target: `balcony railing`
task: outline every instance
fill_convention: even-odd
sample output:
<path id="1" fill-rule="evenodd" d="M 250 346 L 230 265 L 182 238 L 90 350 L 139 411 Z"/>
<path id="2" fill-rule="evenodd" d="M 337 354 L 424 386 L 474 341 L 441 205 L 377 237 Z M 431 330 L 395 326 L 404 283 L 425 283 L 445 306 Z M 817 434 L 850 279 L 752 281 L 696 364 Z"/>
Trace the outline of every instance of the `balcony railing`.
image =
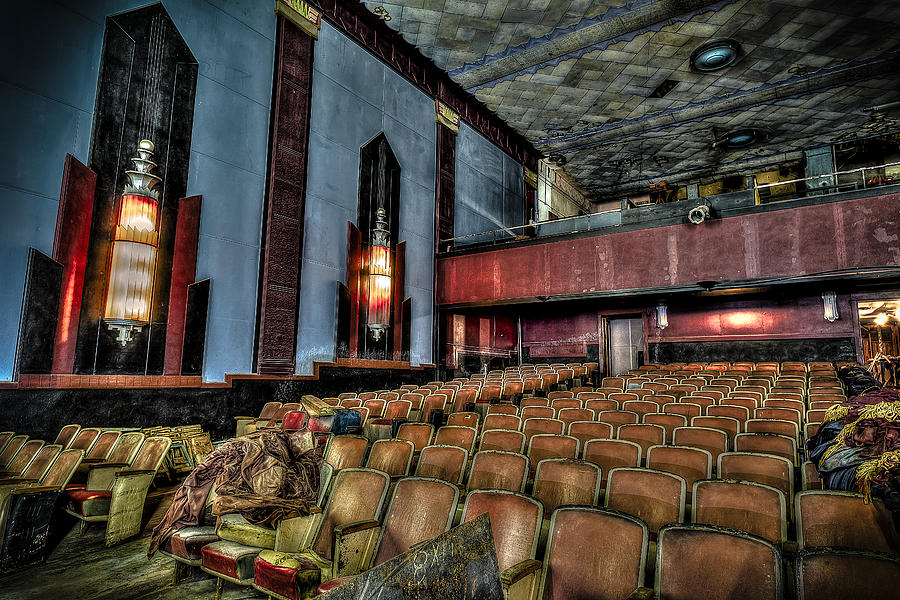
<path id="1" fill-rule="evenodd" d="M 716 199 L 733 199 L 737 205 L 744 203 L 748 209 L 755 205 L 787 202 L 798 199 L 830 195 L 879 187 L 900 182 L 884 175 L 886 168 L 900 166 L 900 161 L 878 165 L 759 185 L 747 189 L 706 198 L 683 199 L 669 205 L 677 204 L 681 207 L 694 206 Z M 448 251 L 454 248 L 475 245 L 493 245 L 536 238 L 554 236 L 621 226 L 624 220 L 633 224 L 637 219 L 623 218 L 623 212 L 628 213 L 636 209 L 615 209 L 605 211 L 473 233 L 440 240 L 439 250 Z M 667 205 L 638 206 L 645 221 L 653 220 L 653 210 Z M 793 190 L 772 193 L 772 189 L 794 185 Z"/>

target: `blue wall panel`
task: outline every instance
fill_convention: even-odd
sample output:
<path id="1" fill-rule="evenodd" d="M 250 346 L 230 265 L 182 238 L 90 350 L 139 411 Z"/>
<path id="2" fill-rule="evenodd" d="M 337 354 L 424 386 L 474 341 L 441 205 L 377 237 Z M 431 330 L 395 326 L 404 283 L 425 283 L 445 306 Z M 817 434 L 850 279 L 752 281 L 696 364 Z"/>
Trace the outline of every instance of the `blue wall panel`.
<path id="1" fill-rule="evenodd" d="M 454 236 L 465 236 L 524 224 L 524 187 L 522 166 L 487 139 L 463 122 L 457 135 L 455 186 Z M 464 240 L 457 240 L 456 245 L 462 245 L 493 240 L 493 235 L 474 235 Z M 496 234 L 496 239 L 508 238 L 521 231 L 510 233 L 503 232 Z"/>
<path id="2" fill-rule="evenodd" d="M 226 373 L 251 372 L 256 308 L 256 296 L 276 21 L 271 3 L 252 0 L 168 0 L 163 3 L 199 63 L 188 193 L 204 195 L 198 258 L 197 278 L 213 278 L 203 378 L 221 381 Z M 7 58 L 0 76 L 0 195 L 0 249 L 5 259 L 0 266 L 0 313 L 4 316 L 0 332 L 0 381 L 11 377 L 24 280 L 25 260 L 29 246 L 51 253 L 65 153 L 87 162 L 105 17 L 150 3 L 130 0 L 62 1 L 40 10 L 27 3 L 13 4 L 0 25 L 0 53 Z M 15 55 L 28 60 L 8 60 Z"/>
<path id="3" fill-rule="evenodd" d="M 297 373 L 312 373 L 314 361 L 333 361 L 336 320 L 336 284 L 346 280 L 346 255 L 347 221 L 357 221 L 359 148 L 383 131 L 401 166 L 401 195 L 399 241 L 407 241 L 406 295 L 413 297 L 413 318 L 411 332 L 411 363 L 432 362 L 431 342 L 433 303 L 433 240 L 435 161 L 435 126 L 433 101 L 367 52 L 324 22 L 315 51 L 304 250 L 302 267 L 297 359 Z"/>

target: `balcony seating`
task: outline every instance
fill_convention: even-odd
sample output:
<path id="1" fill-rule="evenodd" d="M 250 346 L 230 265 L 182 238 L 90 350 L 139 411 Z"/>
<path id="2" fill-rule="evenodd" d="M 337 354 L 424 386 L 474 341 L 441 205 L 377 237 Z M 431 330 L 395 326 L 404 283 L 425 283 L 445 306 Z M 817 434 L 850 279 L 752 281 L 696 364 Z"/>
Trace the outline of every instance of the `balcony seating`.
<path id="1" fill-rule="evenodd" d="M 25 467 L 17 473 L 14 472 L 18 469 L 16 461 L 26 448 L 27 444 L 14 460 L 7 476 L 0 479 L 0 490 L 4 486 L 15 483 L 25 481 L 33 482 L 41 480 L 49 468 L 56 459 L 62 449 L 60 445 L 56 444 L 44 445 L 38 449 L 36 453 L 29 459 Z M 22 459 L 28 458 L 27 455 Z"/>
<path id="2" fill-rule="evenodd" d="M 765 454 L 770 454 L 783 457 L 789 459 L 796 467 L 798 460 L 796 442 L 795 438 L 781 435 L 766 433 L 742 433 L 735 436 L 735 452 L 749 452 Z"/>
<path id="3" fill-rule="evenodd" d="M 630 441 L 634 442 L 640 445 L 642 449 L 642 454 L 645 455 L 651 446 L 666 444 L 666 434 L 665 430 L 662 426 L 650 424 L 639 424 L 625 424 L 620 426 L 617 431 L 616 437 L 621 440 Z"/>
<path id="4" fill-rule="evenodd" d="M 574 437 L 579 440 L 582 449 L 589 440 L 594 439 L 611 439 L 613 436 L 613 427 L 609 424 L 591 420 L 592 421 L 576 421 L 568 424 L 567 435 Z"/>
<path id="5" fill-rule="evenodd" d="M 679 446 L 669 446 L 657 445 L 649 448 L 646 457 L 647 467 L 651 469 L 668 472 L 679 476 L 685 480 L 688 497 L 690 497 L 695 481 L 712 477 L 712 457 L 709 451 L 698 448 Z"/>
<path id="6" fill-rule="evenodd" d="M 23 473 L 28 466 L 45 444 L 43 440 L 27 440 L 21 447 L 6 467 L 0 473 L 0 477 L 6 478 L 13 477 L 21 477 Z"/>
<path id="7" fill-rule="evenodd" d="M 414 445 L 415 453 L 419 453 L 426 446 L 432 443 L 432 439 L 434 435 L 434 427 L 429 423 L 403 423 L 398 426 L 396 438 L 411 441 Z"/>
<path id="8" fill-rule="evenodd" d="M 84 451 L 79 449 L 62 450 L 40 479 L 14 482 L 0 488 L 0 572 L 32 564 L 45 558 L 49 527 L 61 494 L 84 455 Z"/>
<path id="9" fill-rule="evenodd" d="M 897 596 L 897 583 L 900 579 L 900 557 L 888 554 L 831 548 L 810 548 L 799 552 L 796 561 L 796 599 L 801 600 L 831 600 L 839 598 L 852 598 L 856 600 L 881 600 Z"/>
<path id="10" fill-rule="evenodd" d="M 72 441 L 80 430 L 81 426 L 77 424 L 70 424 L 62 427 L 53 444 L 60 444 L 65 450 Z M 0 442 L 0 446 L 2 446 L 2 442 Z"/>
<path id="11" fill-rule="evenodd" d="M 235 437 L 244 436 L 247 432 L 247 426 L 253 424 L 254 428 L 264 425 L 272 418 L 277 410 L 282 406 L 282 402 L 267 402 L 262 408 L 258 417 L 238 416 L 234 417 L 236 425 Z"/>
<path id="12" fill-rule="evenodd" d="M 565 435 L 547 434 L 538 434 L 532 436 L 528 444 L 527 457 L 528 455 L 532 470 L 536 468 L 537 464 L 541 461 L 548 458 L 577 458 L 579 455 L 580 443 L 577 438 Z"/>
<path id="13" fill-rule="evenodd" d="M 790 509 L 790 503 L 793 498 L 793 463 L 788 459 L 772 455 L 743 452 L 720 453 L 718 460 L 718 473 L 720 478 L 744 480 L 772 486 L 784 493 Z"/>
<path id="14" fill-rule="evenodd" d="M 687 418 L 681 415 L 656 412 L 643 415 L 642 423 L 662 426 L 665 431 L 665 436 L 667 441 L 671 442 L 676 428 L 686 426 L 688 421 Z"/>
<path id="15" fill-rule="evenodd" d="M 498 429 L 494 430 L 485 430 L 482 434 L 479 448 L 483 450 L 499 450 L 520 453 L 524 452 L 525 444 L 525 434 L 521 432 Z"/>
<path id="16" fill-rule="evenodd" d="M 324 459 L 334 468 L 335 472 L 339 471 L 345 468 L 357 468 L 362 465 L 368 446 L 368 441 L 365 437 L 356 435 L 337 435 L 330 438 L 329 442 L 324 454 Z"/>
<path id="17" fill-rule="evenodd" d="M 131 464 L 142 445 L 146 436 L 140 431 L 122 433 L 105 459 L 99 458 L 84 458 L 72 478 L 73 483 L 68 489 L 84 489 L 84 484 L 90 476 L 90 470 L 96 465 L 102 465 L 108 462 L 114 464 Z"/>
<path id="18" fill-rule="evenodd" d="M 597 465 L 601 468 L 602 480 L 602 487 L 606 487 L 608 474 L 613 469 L 619 467 L 639 467 L 641 463 L 642 451 L 641 446 L 634 442 L 623 440 L 615 440 L 595 439 L 587 442 L 582 453 L 582 458 Z"/>
<path id="19" fill-rule="evenodd" d="M 374 441 L 365 464 L 367 468 L 374 469 L 388 473 L 394 479 L 409 475 L 414 449 L 414 444 L 408 440 L 388 439 Z"/>

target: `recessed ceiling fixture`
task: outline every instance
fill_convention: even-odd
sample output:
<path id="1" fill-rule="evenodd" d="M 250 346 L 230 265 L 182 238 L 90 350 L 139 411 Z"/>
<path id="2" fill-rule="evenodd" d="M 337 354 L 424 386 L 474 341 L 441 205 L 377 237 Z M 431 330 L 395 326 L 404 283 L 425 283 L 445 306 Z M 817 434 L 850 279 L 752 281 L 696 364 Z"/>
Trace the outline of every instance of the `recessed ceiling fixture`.
<path id="1" fill-rule="evenodd" d="M 732 150 L 745 148 L 759 141 L 763 137 L 760 131 L 756 129 L 748 129 L 734 130 L 720 138 L 715 142 L 714 146 L 728 150 Z"/>
<path id="2" fill-rule="evenodd" d="M 696 48 L 691 56 L 690 62 L 693 69 L 702 72 L 710 72 L 719 70 L 727 67 L 734 63 L 742 54 L 742 49 L 740 45 L 737 41 L 729 39 L 709 41 Z"/>

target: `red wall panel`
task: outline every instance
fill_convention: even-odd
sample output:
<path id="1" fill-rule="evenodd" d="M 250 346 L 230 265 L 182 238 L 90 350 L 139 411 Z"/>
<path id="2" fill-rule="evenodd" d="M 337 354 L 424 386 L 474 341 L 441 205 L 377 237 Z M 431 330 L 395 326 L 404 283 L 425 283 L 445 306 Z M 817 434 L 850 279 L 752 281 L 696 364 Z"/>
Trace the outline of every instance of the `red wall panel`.
<path id="1" fill-rule="evenodd" d="M 186 316 L 188 287 L 195 279 L 200 223 L 200 215 L 202 196 L 199 195 L 180 199 L 179 203 L 175 237 L 175 243 L 170 291 L 164 367 L 164 375 L 181 375 L 185 320 Z"/>
<path id="2" fill-rule="evenodd" d="M 670 305 L 667 312 L 669 326 L 660 330 L 656 325 L 656 310 L 650 309 L 648 338 L 650 343 L 684 341 L 714 341 L 718 339 L 773 339 L 839 337 L 853 337 L 854 333 L 850 299 L 849 295 L 838 295 L 839 319 L 831 323 L 824 319 L 823 301 L 819 295 L 785 300 L 754 300 L 683 305 Z"/>
<path id="3" fill-rule="evenodd" d="M 52 372 L 68 374 L 74 371 L 75 350 L 81 306 L 93 205 L 97 174 L 67 153 L 65 163 L 52 258 L 63 265 L 62 285 L 54 350 Z"/>
<path id="4" fill-rule="evenodd" d="M 486 303 L 557 295 L 695 284 L 699 281 L 726 281 L 814 274 L 839 269 L 900 265 L 900 193 L 717 219 L 695 226 L 686 224 L 536 244 L 531 246 L 489 251 L 438 259 L 438 304 L 443 306 L 466 303 Z"/>

